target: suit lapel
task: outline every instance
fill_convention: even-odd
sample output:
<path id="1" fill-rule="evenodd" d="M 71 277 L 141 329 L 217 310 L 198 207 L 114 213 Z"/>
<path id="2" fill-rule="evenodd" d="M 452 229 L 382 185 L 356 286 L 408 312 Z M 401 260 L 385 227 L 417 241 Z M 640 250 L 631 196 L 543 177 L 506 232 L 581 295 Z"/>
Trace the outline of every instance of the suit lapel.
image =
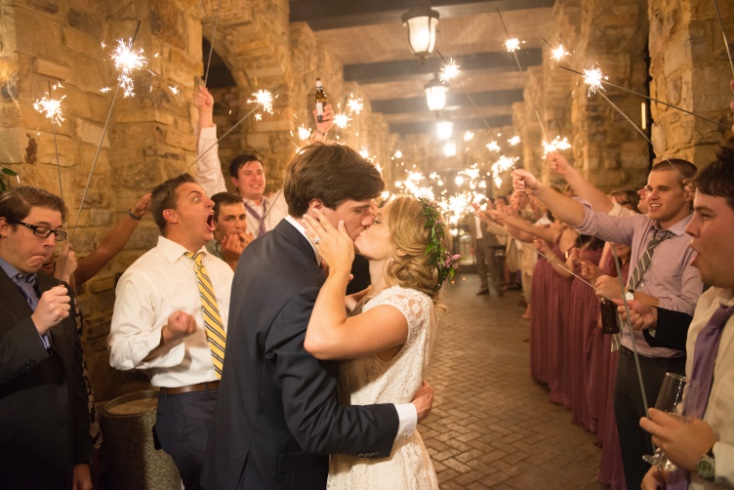
<path id="1" fill-rule="evenodd" d="M 30 316 L 33 313 L 24 296 L 13 281 L 7 275 L 4 270 L 0 269 L 0 300 L 6 307 L 9 310 L 20 319 Z"/>

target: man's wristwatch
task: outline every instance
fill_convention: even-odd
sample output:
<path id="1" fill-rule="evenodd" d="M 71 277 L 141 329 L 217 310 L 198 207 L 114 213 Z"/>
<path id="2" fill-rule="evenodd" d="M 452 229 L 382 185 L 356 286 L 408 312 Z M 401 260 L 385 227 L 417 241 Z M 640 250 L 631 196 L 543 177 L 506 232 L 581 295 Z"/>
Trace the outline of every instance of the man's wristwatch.
<path id="1" fill-rule="evenodd" d="M 714 481 L 715 477 L 715 460 L 713 456 L 713 450 L 711 450 L 702 456 L 697 463 L 696 467 L 696 471 L 698 476 L 708 481 Z"/>

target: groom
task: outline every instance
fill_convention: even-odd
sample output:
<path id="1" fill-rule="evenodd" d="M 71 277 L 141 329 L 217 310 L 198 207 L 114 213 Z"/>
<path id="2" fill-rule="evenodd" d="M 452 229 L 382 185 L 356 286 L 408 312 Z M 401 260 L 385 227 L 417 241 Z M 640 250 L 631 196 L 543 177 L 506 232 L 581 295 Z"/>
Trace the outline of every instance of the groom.
<path id="1" fill-rule="evenodd" d="M 301 150 L 285 170 L 284 194 L 290 213 L 271 232 L 254 241 L 242 255 L 233 281 L 225 364 L 201 481 L 204 488 L 215 490 L 253 489 L 325 489 L 328 470 L 328 453 L 344 453 L 366 458 L 389 457 L 395 439 L 411 434 L 418 421 L 426 417 L 431 408 L 433 391 L 430 387 L 422 388 L 412 403 L 399 405 L 341 406 L 337 398 L 338 363 L 317 360 L 304 350 L 303 341 L 313 306 L 325 278 L 315 246 L 307 239 L 300 219 L 312 209 L 319 209 L 335 226 L 342 220 L 352 239 L 373 222 L 372 204 L 385 186 L 377 169 L 353 150 L 345 146 L 316 143 Z"/>

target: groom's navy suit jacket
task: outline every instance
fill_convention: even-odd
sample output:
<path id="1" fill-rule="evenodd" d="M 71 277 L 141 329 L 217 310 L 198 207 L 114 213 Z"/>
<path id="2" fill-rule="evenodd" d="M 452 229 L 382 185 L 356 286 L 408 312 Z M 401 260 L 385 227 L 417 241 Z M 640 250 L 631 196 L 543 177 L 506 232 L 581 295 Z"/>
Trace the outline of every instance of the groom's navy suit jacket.
<path id="1" fill-rule="evenodd" d="M 337 397 L 338 363 L 319 361 L 304 350 L 303 344 L 306 330 L 317 295 L 325 279 L 307 239 L 285 219 L 272 230 L 249 245 L 241 257 L 233 280 L 225 361 L 201 482 L 209 490 L 260 489 L 325 489 L 329 453 L 345 453 L 363 457 L 386 457 L 390 454 L 399 424 L 396 409 L 390 404 L 363 406 L 340 406 Z"/>

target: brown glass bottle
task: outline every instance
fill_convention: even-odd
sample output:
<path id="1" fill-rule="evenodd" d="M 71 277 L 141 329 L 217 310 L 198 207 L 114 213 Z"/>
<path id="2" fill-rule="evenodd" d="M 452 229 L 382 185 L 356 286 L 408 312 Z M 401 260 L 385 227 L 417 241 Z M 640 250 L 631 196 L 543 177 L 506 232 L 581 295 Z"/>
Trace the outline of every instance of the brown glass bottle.
<path id="1" fill-rule="evenodd" d="M 323 115 L 324 109 L 327 104 L 327 99 L 323 89 L 322 83 L 320 78 L 316 78 L 316 102 L 317 122 L 323 122 Z"/>
<path id="2" fill-rule="evenodd" d="M 614 334 L 619 333 L 619 329 L 617 321 L 617 305 L 609 299 L 604 298 L 601 301 L 600 307 L 601 311 L 602 333 L 607 334 Z"/>

